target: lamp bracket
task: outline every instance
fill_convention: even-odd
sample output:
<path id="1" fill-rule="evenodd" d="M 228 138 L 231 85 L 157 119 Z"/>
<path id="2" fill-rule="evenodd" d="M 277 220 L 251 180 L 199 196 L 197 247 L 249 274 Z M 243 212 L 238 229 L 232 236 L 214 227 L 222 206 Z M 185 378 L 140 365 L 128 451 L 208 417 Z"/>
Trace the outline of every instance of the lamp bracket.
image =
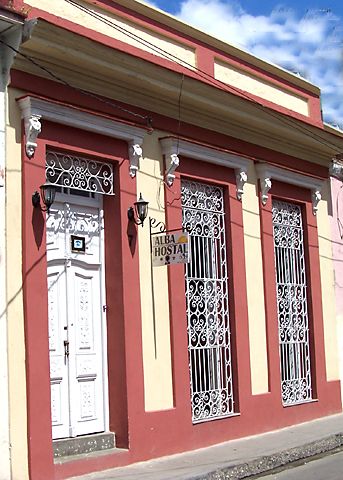
<path id="1" fill-rule="evenodd" d="M 40 208 L 41 210 L 40 195 L 38 191 L 37 191 L 35 191 L 32 195 L 32 204 L 34 208 Z"/>
<path id="2" fill-rule="evenodd" d="M 133 207 L 129 207 L 127 214 L 128 215 L 128 219 L 130 222 L 134 222 L 136 225 L 137 223 L 135 219 L 135 216 Z"/>
<path id="3" fill-rule="evenodd" d="M 168 232 L 167 231 L 165 223 L 154 218 L 150 217 L 149 218 L 150 234 L 153 235 L 164 233 Z M 152 230 L 158 230 L 158 231 L 153 233 Z"/>
<path id="4" fill-rule="evenodd" d="M 40 209 L 41 212 L 47 212 L 49 215 L 49 209 L 44 205 L 42 206 L 40 199 L 41 199 L 40 195 L 38 191 L 35 191 L 32 195 L 32 204 L 34 208 L 36 208 Z"/>
<path id="5" fill-rule="evenodd" d="M 191 229 L 190 227 L 186 228 L 182 226 L 178 228 L 172 229 L 167 229 L 165 223 L 154 218 L 150 217 L 149 216 L 150 235 L 155 235 L 180 231 L 185 231 L 189 233 L 190 233 Z M 153 230 L 158 230 L 154 232 L 153 231 Z"/>

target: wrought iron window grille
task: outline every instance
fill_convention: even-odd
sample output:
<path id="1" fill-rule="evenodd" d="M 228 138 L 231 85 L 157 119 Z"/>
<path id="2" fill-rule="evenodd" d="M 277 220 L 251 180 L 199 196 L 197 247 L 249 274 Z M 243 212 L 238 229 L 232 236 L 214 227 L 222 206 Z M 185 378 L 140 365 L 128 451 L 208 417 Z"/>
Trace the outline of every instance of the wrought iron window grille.
<path id="1" fill-rule="evenodd" d="M 113 184 L 113 167 L 110 163 L 100 162 L 82 157 L 48 150 L 46 158 L 46 177 L 49 182 L 64 189 L 69 189 L 68 192 L 79 191 L 82 196 L 82 192 L 89 192 L 93 194 L 99 194 L 114 195 Z"/>
<path id="2" fill-rule="evenodd" d="M 281 382 L 281 389 L 283 406 L 307 402 L 312 400 L 310 350 L 307 293 L 306 266 L 305 262 L 303 228 L 301 206 L 277 200 L 273 200 L 272 209 L 274 245 L 277 299 Z"/>
<path id="3" fill-rule="evenodd" d="M 229 311 L 228 278 L 227 270 L 225 226 L 224 195 L 222 188 L 193 181 L 183 180 L 181 184 L 181 198 L 183 214 L 183 227 L 189 231 L 190 238 L 191 260 L 186 266 L 185 278 L 188 327 L 188 340 L 192 418 L 193 424 L 234 415 L 234 403 L 233 392 Z"/>

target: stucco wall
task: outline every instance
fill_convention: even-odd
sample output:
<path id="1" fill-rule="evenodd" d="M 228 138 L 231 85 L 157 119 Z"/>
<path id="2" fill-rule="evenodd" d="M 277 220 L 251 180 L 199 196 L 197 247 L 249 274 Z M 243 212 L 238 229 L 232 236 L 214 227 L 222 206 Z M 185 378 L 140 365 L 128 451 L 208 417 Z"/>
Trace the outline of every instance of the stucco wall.
<path id="1" fill-rule="evenodd" d="M 337 325 L 338 337 L 338 344 L 340 359 L 340 374 L 342 393 L 342 400 L 343 398 L 343 318 L 343 182 L 333 178 L 331 180 L 332 215 L 331 219 L 332 239 L 332 247 L 334 266 L 334 280 L 336 304 Z"/>
<path id="2" fill-rule="evenodd" d="M 167 266 L 151 267 L 149 224 L 149 218 L 143 228 L 138 226 L 139 237 L 140 280 L 142 323 L 143 359 L 144 369 L 145 407 L 147 411 L 168 409 L 173 407 L 173 399 L 169 313 Z M 140 170 L 137 176 L 137 192 L 142 192 L 143 196 L 149 203 L 149 216 L 165 223 L 164 202 L 164 186 L 161 174 L 163 170 L 163 160 L 161 151 L 158 141 L 158 137 L 163 136 L 160 131 L 146 136 L 143 145 L 144 158 L 140 165 Z"/>
<path id="3" fill-rule="evenodd" d="M 328 381 L 339 379 L 339 354 L 337 340 L 337 327 L 335 303 L 335 282 L 332 255 L 331 229 L 329 213 L 330 205 L 330 190 L 329 183 L 326 182 L 322 191 L 322 199 L 319 205 L 317 217 L 319 246 L 322 298 L 323 310 L 324 332 L 326 363 L 326 373 Z"/>
<path id="4" fill-rule="evenodd" d="M 59 17 L 72 21 L 77 24 L 90 29 L 98 33 L 103 34 L 121 41 L 139 49 L 161 57 L 165 56 L 165 52 L 172 56 L 174 62 L 178 58 L 180 63 L 185 62 L 191 66 L 195 66 L 196 61 L 194 49 L 182 43 L 167 37 L 142 26 L 110 13 L 94 5 L 90 6 L 88 3 L 78 2 L 97 16 L 90 15 L 72 5 L 62 1 L 40 0 L 27 0 L 26 4 L 36 7 Z"/>
<path id="5" fill-rule="evenodd" d="M 5 138 L 6 124 L 5 120 L 6 100 L 7 95 L 3 83 L 2 78 L 0 78 L 1 87 L 0 90 L 0 383 L 2 387 L 0 398 L 0 479 L 6 479 L 10 477 L 10 458 L 9 425 L 8 378 L 7 338 L 7 321 L 6 288 L 6 239 L 5 235 L 6 225 L 5 217 L 6 207 L 5 174 Z"/>
<path id="6" fill-rule="evenodd" d="M 216 60 L 214 66 L 215 78 L 223 82 L 236 87 L 244 91 L 251 93 L 264 99 L 306 116 L 310 115 L 309 114 L 308 102 L 307 99 L 277 86 L 258 77 L 238 69 L 227 63 Z"/>
<path id="7" fill-rule="evenodd" d="M 244 230 L 245 255 L 249 324 L 249 334 L 250 350 L 252 394 L 260 394 L 268 392 L 268 370 L 266 340 L 266 321 L 265 316 L 264 293 L 261 241 L 258 188 L 256 175 L 253 162 L 250 163 L 248 174 L 248 181 L 244 188 L 244 193 L 242 199 Z"/>
<path id="8" fill-rule="evenodd" d="M 22 200 L 21 193 L 22 189 L 21 130 L 21 122 L 20 113 L 14 98 L 21 96 L 21 92 L 9 89 L 8 96 L 8 109 L 6 121 L 7 165 L 7 182 L 6 227 L 7 271 L 7 300 L 8 334 L 9 389 L 10 419 L 10 432 L 12 475 L 13 480 L 24 480 L 28 478 L 27 453 L 27 419 L 26 396 L 25 349 L 23 303 L 22 288 L 23 284 L 22 273 Z"/>

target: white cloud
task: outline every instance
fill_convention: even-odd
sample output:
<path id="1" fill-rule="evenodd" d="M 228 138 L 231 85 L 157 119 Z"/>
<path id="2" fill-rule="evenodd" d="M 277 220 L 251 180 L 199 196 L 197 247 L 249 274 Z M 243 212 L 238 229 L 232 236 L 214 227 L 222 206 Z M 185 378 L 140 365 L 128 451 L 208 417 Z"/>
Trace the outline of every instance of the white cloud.
<path id="1" fill-rule="evenodd" d="M 322 90 L 322 103 L 325 120 L 339 124 L 343 126 L 343 79 L 342 62 L 343 58 L 342 25 L 342 19 L 329 12 L 310 11 L 301 19 L 294 10 L 277 7 L 268 15 L 253 16 L 243 10 L 239 3 L 230 3 L 219 0 L 184 0 L 181 4 L 176 16 L 210 34 L 227 42 L 244 49 L 263 59 L 277 64 L 291 71 L 300 73 Z"/>

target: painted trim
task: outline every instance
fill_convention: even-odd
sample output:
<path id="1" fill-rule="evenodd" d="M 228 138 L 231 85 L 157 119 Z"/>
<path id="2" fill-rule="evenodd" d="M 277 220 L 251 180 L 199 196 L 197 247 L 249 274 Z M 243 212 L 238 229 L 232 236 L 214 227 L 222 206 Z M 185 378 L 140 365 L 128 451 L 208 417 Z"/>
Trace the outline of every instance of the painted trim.
<path id="1" fill-rule="evenodd" d="M 235 130 L 230 130 L 230 135 L 223 133 L 220 129 L 216 131 L 217 123 L 209 131 L 207 122 L 202 126 L 195 125 L 183 120 L 182 125 L 182 138 L 202 141 L 206 137 L 206 145 L 213 145 L 218 149 L 232 153 L 236 155 L 266 162 L 276 166 L 283 166 L 287 169 L 323 179 L 327 179 L 327 167 L 317 162 L 313 164 L 313 149 L 310 156 L 302 156 L 301 151 L 284 153 L 276 149 L 275 145 L 265 146 L 258 145 L 255 138 L 251 136 L 245 140 L 235 136 Z M 72 105 L 78 104 L 81 110 L 99 112 L 103 116 L 112 118 L 113 110 L 107 105 L 95 99 L 90 98 L 75 90 L 47 79 L 16 70 L 12 70 L 11 77 L 11 86 L 25 91 L 29 83 L 31 92 L 37 96 L 44 96 L 54 102 L 64 104 L 68 102 Z M 170 135 L 178 135 L 177 122 L 166 114 L 165 115 L 154 112 L 152 117 L 154 129 L 166 132 Z M 119 112 L 124 123 L 131 124 L 128 115 L 123 112 Z M 134 111 L 140 114 L 146 114 L 146 110 L 135 107 Z M 125 102 L 121 105 L 133 109 L 132 105 Z M 323 161 L 323 156 L 316 151 L 316 157 Z M 326 155 L 325 162 L 327 163 L 331 157 Z M 292 146 L 297 144 L 292 141 Z"/>
<path id="2" fill-rule="evenodd" d="M 53 42 L 54 50 L 59 50 L 56 54 L 56 62 L 61 63 L 59 58 L 64 58 L 66 65 L 63 77 L 68 80 L 70 72 L 67 66 L 73 64 L 73 59 L 64 52 L 73 50 L 75 41 L 73 33 L 79 35 L 80 41 L 79 47 L 83 52 L 79 67 L 84 72 L 88 72 L 91 76 L 94 69 L 94 61 L 100 69 L 107 65 L 106 72 L 102 77 L 106 84 L 105 89 L 100 89 L 99 84 L 93 90 L 111 98 L 112 92 L 125 82 L 129 82 L 134 100 L 133 104 L 140 105 L 144 108 L 149 108 L 153 96 L 155 107 L 166 108 L 161 99 L 166 96 L 170 97 L 172 89 L 179 91 L 175 84 L 175 72 L 183 73 L 202 84 L 202 88 L 211 89 L 210 93 L 199 93 L 199 99 L 197 107 L 193 106 L 186 111 L 198 111 L 201 104 L 211 95 L 229 93 L 229 86 L 225 88 L 226 92 L 222 92 L 219 88 L 190 70 L 179 67 L 168 60 L 160 59 L 155 55 L 147 54 L 124 43 L 116 42 L 109 37 L 103 37 L 99 34 L 67 20 L 57 22 L 55 18 L 50 18 L 49 14 L 37 10 L 29 13 L 43 16 L 51 22 L 47 27 L 42 19 L 31 39 L 33 51 L 37 50 L 39 44 L 39 55 L 43 54 L 40 47 Z M 235 118 L 235 125 L 228 126 L 233 131 L 241 124 L 249 125 L 249 129 L 255 129 L 257 134 L 261 137 L 262 117 L 266 116 L 262 105 L 277 112 L 274 116 L 273 121 L 269 121 L 265 128 L 270 131 L 269 144 L 274 137 L 274 149 L 280 144 L 285 150 L 284 139 L 290 135 L 294 135 L 292 145 L 302 145 L 301 136 L 292 128 L 291 121 L 298 121 L 306 123 L 316 129 L 314 133 L 319 136 L 322 129 L 321 121 L 304 116 L 270 102 L 264 102 L 253 96 L 248 100 L 245 93 L 231 88 L 230 92 L 236 100 L 241 100 L 240 108 L 233 108 L 233 102 L 218 101 L 216 112 L 212 112 L 212 121 L 214 125 L 226 125 L 228 121 L 227 115 L 231 112 Z M 85 47 L 85 38 L 93 39 L 97 53 L 90 57 Z M 183 101 L 194 104 L 194 89 L 189 93 L 184 88 Z M 56 45 L 56 40 L 51 38 L 55 28 L 60 30 L 53 35 L 58 35 L 61 40 L 61 44 Z M 118 62 L 108 63 L 109 53 L 118 56 Z M 157 73 L 153 71 L 147 80 L 149 69 L 153 68 L 161 70 Z M 253 111 L 243 116 L 241 109 L 245 108 Z M 89 90 L 89 83 L 82 83 L 82 89 Z M 325 146 L 316 141 L 318 152 Z M 285 121 L 285 116 L 289 119 L 287 128 L 283 128 Z M 173 79 L 173 83 L 166 78 L 168 72 Z M 80 87 L 84 75 L 80 75 L 78 81 Z M 145 98 L 150 98 L 149 106 L 145 104 Z M 210 112 L 210 103 L 207 102 L 207 113 Z M 256 114 L 259 114 L 260 122 L 256 123 Z M 51 49 L 44 54 L 51 56 Z M 18 62 L 18 68 L 26 68 Z M 161 89 L 169 83 L 168 89 Z M 64 29 L 54 26 L 61 24 Z M 129 73 L 125 76 L 124 67 Z M 276 121 L 280 114 L 280 121 Z M 116 84 L 112 81 L 117 78 Z M 258 108 L 255 103 L 261 104 Z M 123 62 L 123 54 L 126 58 Z"/>
<path id="3" fill-rule="evenodd" d="M 187 341 L 187 327 L 185 319 L 184 266 L 176 265 L 169 269 L 169 295 L 171 311 L 171 333 L 174 397 L 174 408 L 162 411 L 146 412 L 144 406 L 144 381 L 143 377 L 140 298 L 139 288 L 133 288 L 139 281 L 137 229 L 128 232 L 127 209 L 136 197 L 136 182 L 132 182 L 126 172 L 125 162 L 117 162 L 118 175 L 114 177 L 120 187 L 120 195 L 104 198 L 106 231 L 110 232 L 105 239 L 107 249 L 106 270 L 108 296 L 111 300 L 108 311 L 109 362 L 110 428 L 117 433 L 118 447 L 126 448 L 117 453 L 109 452 L 102 455 L 81 459 L 54 465 L 49 453 L 48 410 L 41 397 L 46 394 L 46 383 L 48 379 L 48 365 L 45 365 L 45 381 L 41 375 L 41 364 L 45 362 L 44 356 L 45 328 L 40 329 L 45 311 L 44 298 L 37 301 L 38 294 L 44 297 L 44 273 L 40 262 L 34 268 L 35 272 L 28 271 L 40 252 L 44 252 L 44 244 L 38 249 L 33 239 L 30 197 L 32 189 L 44 172 L 37 154 L 33 160 L 23 159 L 27 174 L 23 179 L 27 205 L 23 216 L 29 241 L 25 244 L 27 281 L 24 286 L 28 312 L 26 318 L 30 341 L 30 358 L 28 362 L 30 381 L 30 466 L 32 480 L 60 479 L 199 448 L 224 441 L 282 427 L 339 411 L 339 382 L 326 382 L 325 373 L 319 372 L 322 389 L 317 402 L 285 409 L 281 405 L 278 385 L 266 394 L 251 395 L 249 333 L 247 311 L 242 204 L 237 200 L 234 170 L 183 157 L 180 169 L 176 174 L 173 189 L 165 188 L 167 222 L 168 228 L 178 228 L 181 220 L 180 181 L 182 176 L 225 186 L 227 219 L 230 269 L 233 323 L 232 334 L 234 349 L 233 354 L 237 359 L 235 367 L 237 409 L 241 415 L 195 425 L 191 421 Z M 104 137 L 89 135 L 85 132 L 58 128 L 50 123 L 44 132 L 48 139 L 37 142 L 41 160 L 44 155 L 44 143 L 63 142 L 64 148 L 75 150 L 75 144 L 93 151 L 92 155 L 107 158 L 111 155 L 113 144 Z M 123 156 L 126 145 L 117 141 L 119 159 Z M 117 255 L 112 255 L 117 241 L 120 246 Z M 132 234 L 132 242 L 127 240 Z"/>
<path id="4" fill-rule="evenodd" d="M 18 104 L 21 110 L 22 117 L 24 121 L 26 137 L 26 154 L 30 159 L 34 155 L 37 145 L 37 137 L 42 131 L 41 120 L 45 120 L 64 125 L 88 131 L 94 133 L 98 133 L 110 137 L 124 140 L 129 143 L 129 158 L 130 162 L 129 173 L 132 178 L 136 176 L 136 173 L 139 168 L 139 162 L 142 158 L 143 153 L 142 148 L 143 140 L 147 130 L 142 128 L 113 120 L 97 114 L 87 112 L 73 107 L 31 96 L 26 96 L 18 99 Z"/>
<path id="5" fill-rule="evenodd" d="M 213 148 L 174 137 L 167 137 L 159 139 L 162 148 L 162 152 L 165 157 L 167 166 L 165 175 L 166 175 L 168 186 L 172 185 L 175 177 L 174 173 L 180 162 L 179 155 L 183 155 L 189 158 L 206 162 L 213 164 L 235 169 L 236 179 L 236 196 L 238 200 L 242 200 L 243 188 L 248 178 L 247 174 L 249 165 L 249 161 L 242 157 Z"/>
<path id="6" fill-rule="evenodd" d="M 152 27 L 158 32 L 169 32 L 172 38 L 185 40 L 194 43 L 195 42 L 210 51 L 217 51 L 226 56 L 235 58 L 236 60 L 253 68 L 257 71 L 266 71 L 272 78 L 276 78 L 281 82 L 286 82 L 308 92 L 312 92 L 316 94 L 320 93 L 319 88 L 307 80 L 299 77 L 292 73 L 284 69 L 257 57 L 249 53 L 212 36 L 151 5 L 149 5 L 133 0 L 121 0 L 117 1 L 115 6 L 107 0 L 84 0 L 90 5 L 94 4 L 105 11 L 114 14 L 119 14 L 124 18 L 132 22 L 135 22 L 145 26 Z"/>
<path id="7" fill-rule="evenodd" d="M 176 170 L 173 189 L 165 188 L 168 229 L 180 227 L 180 175 L 225 186 L 227 203 L 231 218 L 229 242 L 232 242 L 233 306 L 237 321 L 234 334 L 237 359 L 239 406 L 240 415 L 193 426 L 191 422 L 184 290 L 184 269 L 182 265 L 176 265 L 169 269 L 169 288 L 171 304 L 171 326 L 174 398 L 174 408 L 163 411 L 146 412 L 144 406 L 144 383 L 143 374 L 140 300 L 139 283 L 138 238 L 135 226 L 128 232 L 127 209 L 136 200 L 136 185 L 127 174 L 127 144 L 108 137 L 47 122 L 38 141 L 37 154 L 29 161 L 23 149 L 24 235 L 24 283 L 28 373 L 30 465 L 31 480 L 60 479 L 202 447 L 228 440 L 282 427 L 339 411 L 339 382 L 326 382 L 325 373 L 321 372 L 322 392 L 317 402 L 286 409 L 281 406 L 278 386 L 267 393 L 253 396 L 251 391 L 248 326 L 246 303 L 246 283 L 245 279 L 242 205 L 237 199 L 237 189 L 234 168 L 182 156 L 180 169 Z M 111 232 L 105 237 L 106 250 L 111 252 L 106 259 L 106 285 L 111 302 L 108 311 L 108 353 L 112 360 L 109 364 L 110 428 L 117 433 L 118 446 L 126 449 L 116 453 L 109 452 L 102 455 L 54 465 L 50 450 L 49 398 L 46 391 L 48 383 L 48 353 L 44 344 L 47 340 L 44 319 L 47 315 L 45 304 L 44 244 L 38 244 L 40 229 L 44 228 L 39 217 L 32 218 L 31 194 L 44 176 L 43 161 L 46 143 L 58 148 L 116 162 L 116 191 L 120 191 L 120 195 L 104 198 L 106 232 Z M 225 145 L 249 155 L 283 163 L 286 167 L 316 175 L 325 174 L 325 167 L 284 155 L 202 128 L 184 124 L 184 135 L 200 141 L 205 138 L 210 152 L 227 152 Z M 56 85 L 56 90 L 51 89 L 51 95 L 63 97 L 87 107 L 94 108 L 94 103 L 60 85 L 36 77 L 37 82 L 32 87 L 49 93 L 49 85 Z M 156 122 L 160 131 L 168 132 L 177 130 L 175 119 L 156 115 Z M 19 74 L 21 80 L 29 78 L 26 74 Z"/>
<path id="8" fill-rule="evenodd" d="M 294 172 L 264 163 L 256 164 L 256 169 L 257 175 L 260 181 L 261 197 L 261 203 L 265 206 L 268 200 L 268 193 L 272 186 L 272 179 L 278 180 L 288 184 L 305 188 L 311 190 L 312 194 L 312 207 L 313 215 L 316 215 L 318 208 L 318 204 L 321 199 L 321 191 L 324 185 L 324 180 L 317 179 L 306 175 Z"/>
<path id="9" fill-rule="evenodd" d="M 14 416 L 19 419 L 21 406 L 25 406 L 25 397 L 21 399 L 22 405 L 12 405 L 11 390 L 11 383 L 13 383 L 13 371 L 11 367 L 15 358 L 16 349 L 11 344 L 11 325 L 10 320 L 14 318 L 10 307 L 13 299 L 10 298 L 11 287 L 8 272 L 11 268 L 10 230 L 7 225 L 11 220 L 11 207 L 13 203 L 13 198 L 8 196 L 11 189 L 11 167 L 7 159 L 9 148 L 7 134 L 8 85 L 10 77 L 10 72 L 16 55 L 15 50 L 19 48 L 22 41 L 22 35 L 24 20 L 23 16 L 10 11 L 8 7 L 4 7 L 5 11 L 1 9 L 1 20 L 3 29 L 1 37 L 13 50 L 1 43 L 0 48 L 1 63 L 0 82 L 0 293 L 0 382 L 1 386 L 0 405 L 0 479 L 10 479 L 14 473 L 21 471 L 16 463 L 18 456 L 17 450 L 24 454 L 24 450 L 18 450 L 14 433 L 14 427 L 11 423 Z M 21 458 L 22 469 L 21 473 L 25 476 L 24 472 L 27 464 L 27 458 Z M 23 444 L 26 448 L 25 427 L 23 433 Z M 16 213 L 20 223 L 21 211 Z M 23 370 L 18 377 L 23 380 Z M 24 348 L 23 343 L 18 340 L 20 346 Z M 23 280 L 19 276 L 18 285 Z M 20 235 L 18 231 L 18 241 L 20 241 Z M 7 184 L 9 179 L 10 189 Z M 9 167 L 9 173 L 5 172 Z"/>
<path id="10" fill-rule="evenodd" d="M 228 169 L 221 165 L 215 168 L 208 162 L 199 163 L 188 157 L 184 157 L 180 169 L 176 175 L 174 190 L 165 188 L 167 224 L 169 230 L 180 227 L 182 221 L 181 188 L 181 179 L 186 178 L 197 181 L 215 184 L 224 188 L 225 204 L 225 222 L 227 242 L 227 262 L 229 282 L 229 309 L 231 336 L 232 340 L 231 347 L 235 409 L 236 413 L 245 412 L 251 393 L 250 366 L 249 334 L 245 271 L 244 248 L 243 215 L 242 205 L 236 195 L 235 175 L 233 169 Z M 174 379 L 175 406 L 194 430 L 194 435 L 208 435 L 209 430 L 215 436 L 226 430 L 228 425 L 240 418 L 231 416 L 224 419 L 202 423 L 195 425 L 191 425 L 191 403 L 189 389 L 190 381 L 189 377 L 187 323 L 184 272 L 182 266 L 168 269 L 169 283 L 169 300 L 170 304 Z"/>
<path id="11" fill-rule="evenodd" d="M 44 214 L 32 208 L 31 199 L 32 191 L 45 180 L 45 170 L 44 166 L 46 149 L 51 146 L 75 153 L 77 152 L 100 160 L 113 161 L 116 166 L 116 172 L 114 176 L 115 188 L 118 195 L 104 197 L 105 225 L 110 234 L 105 236 L 106 271 L 105 269 L 107 297 L 108 353 L 109 363 L 108 370 L 110 411 L 109 422 L 111 431 L 116 431 L 117 447 L 129 448 L 129 423 L 128 404 L 134 402 L 134 410 L 140 405 L 139 416 L 144 412 L 144 400 L 142 376 L 142 365 L 139 329 L 140 309 L 139 289 L 132 291 L 131 286 L 139 274 L 138 258 L 134 245 L 130 246 L 127 234 L 127 209 L 136 198 L 136 182 L 132 182 L 127 174 L 128 154 L 127 144 L 117 139 L 116 140 L 51 123 L 47 123 L 39 140 L 35 157 L 31 160 L 26 157 L 23 145 L 23 273 L 27 281 L 23 283 L 24 300 L 26 347 L 28 414 L 29 463 L 30 477 L 34 480 L 58 478 L 60 468 L 70 470 L 70 466 L 54 465 L 52 453 L 51 431 L 50 386 L 47 318 L 46 243 Z M 128 377 L 126 363 L 135 365 Z M 135 342 L 137 349 L 127 349 Z M 114 147 L 116 156 L 112 155 Z"/>
<path id="12" fill-rule="evenodd" d="M 326 382 L 326 375 L 322 302 L 317 222 L 316 217 L 312 215 L 311 194 L 309 190 L 293 185 L 276 181 L 273 185 L 269 196 L 265 205 L 260 205 L 263 261 L 265 293 L 265 304 L 267 329 L 268 366 L 269 372 L 270 386 L 281 405 L 281 390 L 279 344 L 275 270 L 272 213 L 272 198 L 275 197 L 282 200 L 300 204 L 302 208 L 305 248 L 306 274 L 308 285 L 308 303 L 312 373 L 311 371 L 313 394 L 313 398 L 323 405 L 327 402 L 327 408 L 331 402 L 328 387 L 330 382 Z M 305 403 L 289 407 L 283 407 L 285 411 L 290 410 L 295 413 L 298 408 L 305 408 Z M 335 401 L 340 400 L 338 391 Z"/>

